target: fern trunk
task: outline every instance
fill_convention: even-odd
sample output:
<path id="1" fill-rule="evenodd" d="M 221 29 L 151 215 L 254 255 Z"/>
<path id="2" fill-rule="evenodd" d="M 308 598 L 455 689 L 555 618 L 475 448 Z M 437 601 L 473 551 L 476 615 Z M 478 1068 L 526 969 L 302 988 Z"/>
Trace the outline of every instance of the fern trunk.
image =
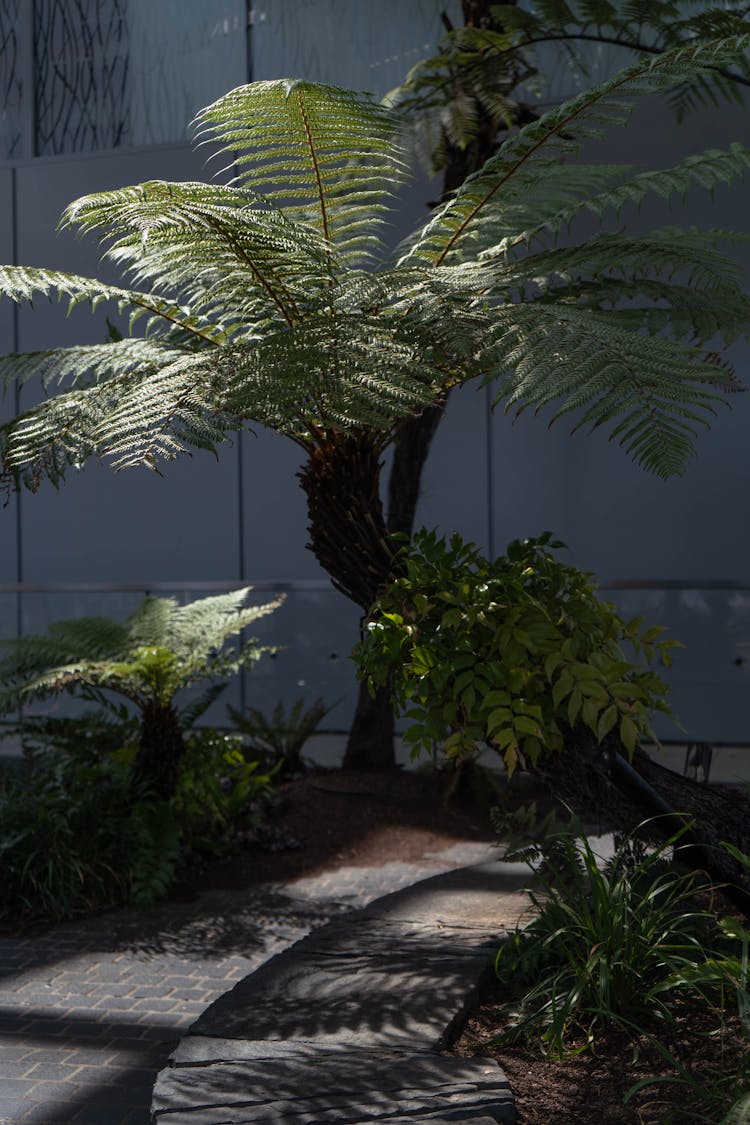
<path id="1" fill-rule="evenodd" d="M 310 451 L 307 463 L 298 475 L 307 497 L 309 521 L 309 548 L 329 575 L 334 586 L 367 613 L 381 587 L 394 573 L 394 549 L 390 543 L 380 495 L 381 449 L 367 434 L 343 435 L 332 432 L 325 442 Z M 389 693 L 381 689 L 373 699 L 362 684 L 344 759 L 344 767 L 385 768 L 395 765 L 393 740 L 394 718 Z"/>
<path id="2" fill-rule="evenodd" d="M 346 436 L 333 431 L 321 445 L 311 450 L 307 463 L 298 476 L 307 497 L 309 524 L 309 548 L 330 576 L 333 586 L 367 612 L 380 588 L 392 574 L 394 551 L 389 541 L 379 490 L 381 465 L 381 449 L 365 432 Z"/>
<path id="3" fill-rule="evenodd" d="M 171 705 L 150 701 L 143 706 L 141 712 L 142 725 L 139 745 L 133 768 L 133 788 L 162 800 L 169 800 L 175 793 L 181 759 L 186 749 L 182 730 L 175 710 Z"/>

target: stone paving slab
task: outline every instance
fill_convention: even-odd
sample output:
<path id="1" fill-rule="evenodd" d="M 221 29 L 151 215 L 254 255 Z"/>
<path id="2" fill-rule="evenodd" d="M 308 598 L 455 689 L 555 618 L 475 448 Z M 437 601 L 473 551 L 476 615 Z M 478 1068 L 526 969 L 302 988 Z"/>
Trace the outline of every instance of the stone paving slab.
<path id="1" fill-rule="evenodd" d="M 483 1118 L 510 1124 L 517 1120 L 511 1090 L 501 1068 L 493 1060 L 448 1058 L 437 1054 L 450 1031 L 478 1000 L 478 987 L 499 939 L 515 925 L 526 901 L 516 893 L 513 912 L 498 914 L 498 892 L 519 889 L 526 870 L 495 862 L 425 880 L 315 931 L 272 959 L 214 1003 L 193 1026 L 157 1079 L 152 1107 L 154 1125 L 350 1125 L 357 1122 L 471 1121 Z"/>
<path id="2" fill-rule="evenodd" d="M 283 887 L 257 887 L 245 892 L 211 892 L 190 903 L 165 903 L 147 911 L 126 909 L 60 926 L 34 936 L 0 938 L 0 1125 L 148 1125 L 152 1086 L 175 1044 L 207 1006 L 266 960 L 312 930 L 391 890 L 457 864 L 477 862 L 488 852 L 485 845 L 461 844 L 415 865 L 387 864 L 380 868 L 346 868 Z"/>
<path id="3" fill-rule="evenodd" d="M 170 1069 L 162 1078 L 152 1108 L 158 1121 L 168 1125 L 182 1119 L 207 1125 L 211 1122 L 272 1122 L 353 1121 L 361 1117 L 387 1121 L 395 1115 L 430 1115 L 466 1109 L 489 1111 L 495 1120 L 508 1120 L 508 1115 L 498 1118 L 498 1107 L 513 1105 L 508 1082 L 494 1060 L 456 1059 L 424 1054 L 420 1056 L 375 1050 L 369 1051 L 319 1051 L 298 1056 L 294 1051 L 269 1058 Z"/>

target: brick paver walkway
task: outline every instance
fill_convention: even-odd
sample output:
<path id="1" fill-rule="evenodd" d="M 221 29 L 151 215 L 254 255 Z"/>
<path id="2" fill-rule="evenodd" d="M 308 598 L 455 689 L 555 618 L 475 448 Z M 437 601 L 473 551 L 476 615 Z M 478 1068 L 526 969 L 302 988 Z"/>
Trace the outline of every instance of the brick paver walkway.
<path id="1" fill-rule="evenodd" d="M 345 868 L 283 887 L 264 886 L 241 893 L 212 892 L 191 903 L 160 906 L 148 911 L 120 910 L 55 929 L 40 937 L 0 939 L 0 1125 L 148 1125 L 152 1083 L 174 1045 L 201 1012 L 216 998 L 270 957 L 334 916 L 433 874 L 489 858 L 486 845 L 464 844 L 424 859 L 418 866 L 392 862 L 380 868 Z"/>

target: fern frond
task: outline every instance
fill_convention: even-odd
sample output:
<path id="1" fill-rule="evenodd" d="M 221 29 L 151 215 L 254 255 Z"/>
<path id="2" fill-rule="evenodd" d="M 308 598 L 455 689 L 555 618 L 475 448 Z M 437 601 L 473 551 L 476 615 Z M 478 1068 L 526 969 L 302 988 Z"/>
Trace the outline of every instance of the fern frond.
<path id="1" fill-rule="evenodd" d="M 157 181 L 79 198 L 63 214 L 62 226 L 74 226 L 86 233 L 104 228 L 107 247 L 105 257 L 130 273 L 137 285 L 156 285 L 156 292 L 179 293 L 194 313 L 221 320 L 228 331 L 252 322 L 256 330 L 264 315 L 290 324 L 300 317 L 300 307 L 330 279 L 330 253 L 315 232 L 294 223 L 280 211 L 258 206 L 255 195 L 239 188 L 199 183 L 168 183 Z"/>
<path id="2" fill-rule="evenodd" d="M 467 179 L 452 199 L 438 209 L 405 257 L 440 264 L 475 249 L 477 238 L 482 248 L 496 239 L 497 206 L 515 202 L 548 170 L 553 170 L 561 159 L 577 152 L 584 141 L 600 138 L 612 128 L 626 125 L 637 98 L 666 89 L 684 76 L 691 76 L 709 66 L 721 65 L 735 56 L 739 46 L 750 47 L 750 34 L 739 40 L 717 41 L 677 49 L 636 64 L 549 112 L 505 142 L 495 156 L 489 159 L 481 170 Z"/>
<path id="3" fill-rule="evenodd" d="M 248 605 L 248 599 L 252 592 L 252 587 L 246 587 L 232 592 L 202 598 L 175 608 L 170 612 L 162 643 L 168 645 L 180 659 L 188 663 L 196 656 L 196 638 L 200 638 L 200 652 L 214 651 L 217 655 L 229 639 L 281 606 L 285 599 L 283 595 L 261 605 Z"/>
<path id="4" fill-rule="evenodd" d="M 494 207 L 492 221 L 483 225 L 482 238 L 490 243 L 477 253 L 480 261 L 498 257 L 510 257 L 517 246 L 529 246 L 542 239 L 554 238 L 582 215 L 592 213 L 602 220 L 608 214 L 618 219 L 627 205 L 638 208 L 649 195 L 668 201 L 679 195 L 681 203 L 690 189 L 696 186 L 713 193 L 714 189 L 744 176 L 750 167 L 750 149 L 736 142 L 726 150 L 714 149 L 692 155 L 670 168 L 640 171 L 629 165 L 594 166 L 564 165 L 546 170 L 544 176 L 529 184 L 521 200 L 501 201 Z"/>
<path id="5" fill-rule="evenodd" d="M 111 376 L 107 381 L 88 387 L 73 389 L 44 402 L 0 428 L 0 452 L 5 472 L 34 491 L 45 477 L 57 486 L 69 467 L 79 468 L 93 455 L 108 458 L 116 468 L 142 463 L 155 470 L 160 460 L 172 460 L 191 446 L 213 450 L 216 444 L 229 439 L 241 421 L 223 412 L 217 402 L 222 392 L 216 386 L 215 366 L 205 353 L 183 355 L 165 365 Z"/>
<path id="6" fill-rule="evenodd" d="M 534 303 L 512 310 L 499 310 L 492 347 L 498 369 L 512 372 L 500 380 L 498 399 L 520 412 L 532 406 L 538 410 L 558 399 L 564 399 L 553 415 L 553 421 L 573 411 L 586 409 L 574 429 L 587 425 L 596 428 L 619 416 L 624 420 L 610 432 L 638 464 L 662 477 L 684 472 L 698 428 L 707 426 L 723 396 L 715 389 L 723 377 L 714 364 L 706 360 L 702 351 L 674 341 L 631 331 L 613 323 L 612 317 L 589 309 Z"/>
<path id="7" fill-rule="evenodd" d="M 163 329 L 175 326 L 198 342 L 219 345 L 225 340 L 223 334 L 207 321 L 193 315 L 187 310 L 152 293 L 145 293 L 104 284 L 98 280 L 60 271 L 18 266 L 0 266 L 0 294 L 8 297 L 17 303 L 32 302 L 36 294 L 48 297 L 56 294 L 59 299 L 67 298 L 69 311 L 82 304 L 89 304 L 93 312 L 102 302 L 115 301 L 120 312 L 130 311 L 130 330 L 142 317 L 147 316 L 146 332 L 155 327 Z"/>
<path id="8" fill-rule="evenodd" d="M 289 79 L 254 83 L 229 92 L 198 114 L 193 125 L 198 142 L 217 141 L 239 170 L 237 178 L 242 187 L 249 188 L 284 208 L 293 219 L 311 224 L 342 253 L 356 257 L 371 254 L 378 229 L 392 203 L 395 188 L 406 177 L 406 166 L 397 143 L 397 126 L 394 117 L 367 95 L 304 81 Z M 368 222 L 368 234 L 362 234 L 362 219 Z"/>
<path id="9" fill-rule="evenodd" d="M 124 377 L 166 363 L 177 361 L 186 353 L 167 341 L 153 337 L 147 338 L 126 338 L 122 340 L 86 346 L 76 346 L 0 356 L 0 381 L 7 386 L 17 381 L 20 386 L 38 377 L 43 389 L 48 392 L 54 384 L 68 383 L 71 387 L 86 386 L 119 375 Z"/>
<path id="10" fill-rule="evenodd" d="M 261 605 L 247 605 L 253 587 L 245 587 L 233 592 L 205 598 L 181 607 L 175 598 L 145 598 L 123 625 L 107 618 L 86 618 L 53 623 L 46 635 L 25 635 L 2 643 L 5 653 L 0 660 L 0 712 L 17 709 L 18 703 L 64 691 L 100 689 L 117 692 L 142 707 L 156 693 L 167 703 L 178 691 L 198 681 L 223 679 L 258 659 L 266 649 L 251 638 L 232 648 L 228 643 L 246 627 L 276 609 L 285 601 L 283 596 Z"/>

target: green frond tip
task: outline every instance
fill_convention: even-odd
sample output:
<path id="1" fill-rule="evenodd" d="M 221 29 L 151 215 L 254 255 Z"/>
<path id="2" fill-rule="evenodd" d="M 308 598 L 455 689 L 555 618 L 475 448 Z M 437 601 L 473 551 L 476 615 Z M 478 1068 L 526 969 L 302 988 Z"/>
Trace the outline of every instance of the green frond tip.
<path id="1" fill-rule="evenodd" d="M 409 172 L 398 138 L 397 118 L 367 94 L 300 80 L 284 79 L 252 83 L 233 90 L 200 112 L 193 122 L 194 137 L 199 143 L 218 142 L 220 153 L 227 155 L 238 170 L 237 181 L 278 205 L 283 205 L 300 220 L 314 225 L 340 251 L 357 257 L 371 249 L 361 241 L 360 224 L 364 218 L 371 227 L 381 225 L 393 202 L 395 190 Z"/>

